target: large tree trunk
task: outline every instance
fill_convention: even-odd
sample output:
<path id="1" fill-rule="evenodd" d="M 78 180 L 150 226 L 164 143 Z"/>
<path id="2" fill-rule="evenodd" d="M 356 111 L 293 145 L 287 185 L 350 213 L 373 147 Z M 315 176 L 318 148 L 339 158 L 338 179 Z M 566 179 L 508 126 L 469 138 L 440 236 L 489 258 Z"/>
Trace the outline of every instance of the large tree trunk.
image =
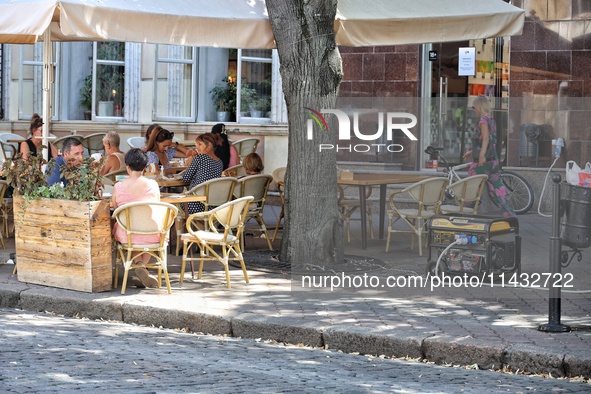
<path id="1" fill-rule="evenodd" d="M 318 111 L 334 107 L 342 74 L 342 61 L 335 41 L 334 24 L 337 0 L 267 0 L 267 6 L 281 64 L 280 70 L 288 112 L 289 130 L 288 162 L 286 176 L 285 209 L 285 223 L 279 259 L 298 265 L 309 263 L 329 263 L 342 260 L 342 225 L 339 220 L 336 178 L 336 152 L 332 150 L 319 151 L 319 144 L 336 144 L 336 128 L 329 125 L 328 132 L 315 127 L 313 140 L 308 140 L 306 128 L 309 111 L 305 107 Z"/>

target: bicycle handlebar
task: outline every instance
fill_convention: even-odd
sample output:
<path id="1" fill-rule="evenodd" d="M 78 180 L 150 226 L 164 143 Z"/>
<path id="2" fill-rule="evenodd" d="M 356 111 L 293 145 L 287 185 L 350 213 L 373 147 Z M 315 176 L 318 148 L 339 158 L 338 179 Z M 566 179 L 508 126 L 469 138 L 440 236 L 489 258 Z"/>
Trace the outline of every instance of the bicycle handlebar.
<path id="1" fill-rule="evenodd" d="M 469 166 L 471 162 L 464 163 L 453 167 L 449 164 L 441 153 L 444 149 L 445 148 L 439 147 L 429 146 L 423 151 L 426 153 L 432 156 L 436 156 L 448 170 L 452 169 L 455 171 L 460 170 Z"/>

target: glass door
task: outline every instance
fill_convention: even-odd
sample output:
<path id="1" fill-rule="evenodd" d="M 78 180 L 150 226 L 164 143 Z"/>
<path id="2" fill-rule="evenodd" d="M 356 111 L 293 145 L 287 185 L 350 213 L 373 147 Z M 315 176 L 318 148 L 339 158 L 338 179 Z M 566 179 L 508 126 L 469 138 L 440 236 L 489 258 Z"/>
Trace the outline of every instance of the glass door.
<path id="1" fill-rule="evenodd" d="M 478 123 L 479 117 L 471 108 L 471 103 L 474 98 L 480 95 L 488 96 L 491 104 L 491 112 L 497 123 L 498 141 L 504 141 L 506 134 L 508 95 L 509 48 L 507 39 L 495 38 L 496 39 L 475 40 L 425 45 L 423 51 L 424 58 L 422 79 L 423 85 L 424 114 L 422 140 L 423 150 L 429 145 L 443 148 L 442 154 L 450 164 L 457 164 L 464 162 L 462 158 L 465 152 L 471 149 L 471 138 Z M 464 66 L 461 74 L 459 70 L 460 61 L 465 67 L 465 59 L 459 59 L 469 48 L 473 54 L 473 75 L 466 75 Z M 422 152 L 421 168 L 430 168 L 430 157 Z M 498 146 L 500 155 L 502 146 Z"/>

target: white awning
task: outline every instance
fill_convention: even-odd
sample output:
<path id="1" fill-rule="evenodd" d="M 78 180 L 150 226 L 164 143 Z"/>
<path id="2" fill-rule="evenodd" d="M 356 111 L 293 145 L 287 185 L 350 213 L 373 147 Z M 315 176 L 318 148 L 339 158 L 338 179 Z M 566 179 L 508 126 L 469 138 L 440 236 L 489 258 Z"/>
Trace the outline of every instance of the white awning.
<path id="1" fill-rule="evenodd" d="M 414 0 L 410 1 L 388 0 L 339 0 L 336 21 L 337 41 L 339 45 L 358 47 L 359 46 L 374 46 L 416 44 L 436 42 L 446 42 L 514 35 L 521 34 L 525 16 L 525 11 L 499 0 Z"/>
<path id="2" fill-rule="evenodd" d="M 275 45 L 264 0 L 21 0 L 0 0 L 0 43 L 34 43 L 41 39 L 46 29 L 51 25 L 51 40 L 56 41 L 125 41 L 236 48 L 273 48 Z M 337 44 L 348 46 L 369 46 L 411 44 L 484 38 L 520 34 L 524 20 L 524 11 L 500 0 L 339 0 L 335 27 Z"/>

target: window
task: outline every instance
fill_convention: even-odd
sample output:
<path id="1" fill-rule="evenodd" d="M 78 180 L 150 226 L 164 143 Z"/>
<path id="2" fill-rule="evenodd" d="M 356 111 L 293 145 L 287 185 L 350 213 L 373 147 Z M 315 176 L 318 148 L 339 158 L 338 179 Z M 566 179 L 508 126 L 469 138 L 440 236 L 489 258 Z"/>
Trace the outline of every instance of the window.
<path id="1" fill-rule="evenodd" d="M 237 75 L 241 75 L 241 79 L 237 79 L 237 89 L 238 93 L 237 104 L 237 110 L 242 118 L 270 118 L 271 104 L 272 80 L 272 50 L 266 50 L 238 49 Z"/>
<path id="2" fill-rule="evenodd" d="M 20 59 L 20 65 L 18 77 L 19 87 L 19 119 L 30 119 L 35 112 L 42 115 L 43 109 L 43 43 L 38 43 L 33 45 L 18 45 L 12 46 L 18 51 L 18 55 Z M 56 119 L 58 101 L 55 99 L 59 96 L 56 91 L 58 84 L 54 82 L 58 77 L 58 67 L 55 67 L 54 80 L 51 82 L 53 118 Z M 52 59 L 54 59 L 54 64 L 59 55 L 59 51 L 54 43 L 52 46 L 53 50 Z"/>
<path id="3" fill-rule="evenodd" d="M 4 108 L 5 104 L 4 99 L 4 92 L 5 86 L 4 79 L 5 81 L 4 70 L 4 48 L 5 48 L 3 44 L 0 44 L 0 120 L 5 118 L 4 117 Z"/>
<path id="4" fill-rule="evenodd" d="M 171 45 L 156 45 L 154 89 L 154 115 L 156 120 L 193 121 L 195 117 L 195 83 L 197 72 L 197 52 L 195 48 L 191 47 Z"/>
<path id="5" fill-rule="evenodd" d="M 108 117 L 123 118 L 124 113 L 125 77 L 125 43 L 121 42 L 94 42 L 93 55 L 94 63 L 93 72 L 94 100 L 95 106 L 94 110 L 97 117 L 101 118 Z"/>

